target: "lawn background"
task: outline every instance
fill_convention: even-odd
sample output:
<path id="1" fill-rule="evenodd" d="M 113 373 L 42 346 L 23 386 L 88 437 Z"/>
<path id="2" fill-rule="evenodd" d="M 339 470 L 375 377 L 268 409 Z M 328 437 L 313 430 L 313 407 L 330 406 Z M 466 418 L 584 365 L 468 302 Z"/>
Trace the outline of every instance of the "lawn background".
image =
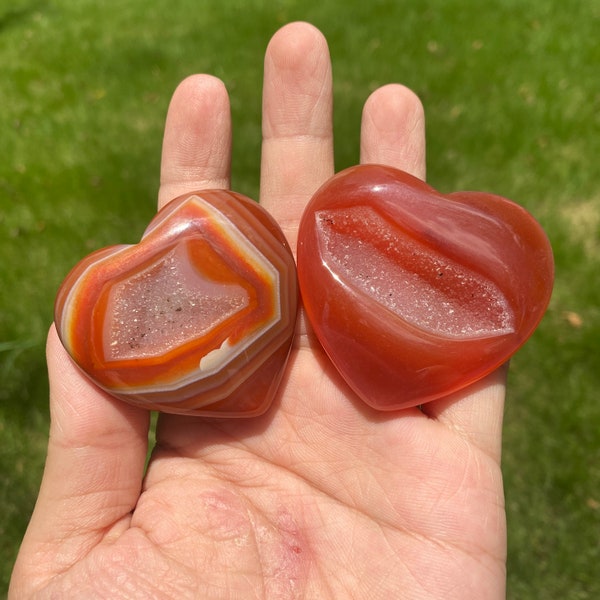
<path id="1" fill-rule="evenodd" d="M 136 242 L 154 211 L 163 123 L 170 95 L 181 78 L 198 71 L 221 76 L 230 91 L 234 126 L 233 188 L 256 198 L 259 178 L 261 81 L 264 49 L 274 31 L 287 22 L 299 19 L 311 21 L 327 35 L 334 65 L 336 160 L 338 170 L 357 162 L 360 111 L 369 92 L 390 81 L 406 83 L 421 96 L 428 118 L 428 181 L 442 191 L 480 189 L 506 195 L 527 207 L 546 228 L 554 247 L 558 277 L 551 306 L 540 328 L 512 362 L 506 411 L 503 465 L 509 526 L 508 597 L 516 599 L 594 599 L 600 597 L 600 358 L 600 192 L 598 158 L 600 154 L 600 2 L 596 0 L 489 0 L 483 4 L 461 0 L 396 1 L 224 0 L 123 0 L 115 3 L 96 0 L 0 0 L 0 595 L 6 587 L 12 564 L 36 497 L 42 470 L 48 423 L 44 342 L 56 289 L 69 268 L 92 249 L 113 243 Z"/>

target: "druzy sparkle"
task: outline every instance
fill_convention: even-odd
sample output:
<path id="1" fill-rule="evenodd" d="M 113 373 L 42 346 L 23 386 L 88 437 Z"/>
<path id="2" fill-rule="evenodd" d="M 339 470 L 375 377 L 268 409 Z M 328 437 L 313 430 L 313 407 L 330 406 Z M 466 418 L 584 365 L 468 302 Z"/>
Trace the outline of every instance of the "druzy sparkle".
<path id="1" fill-rule="evenodd" d="M 84 258 L 68 275 L 57 294 L 55 320 L 62 343 L 78 365 L 99 387 L 136 406 L 173 413 L 224 416 L 252 416 L 264 412 L 272 402 L 289 354 L 297 312 L 297 282 L 294 259 L 279 226 L 257 203 L 239 194 L 221 189 L 190 193 L 169 203 L 150 223 L 139 244 L 104 248 Z"/>
<path id="2" fill-rule="evenodd" d="M 548 306 L 553 282 L 554 270 L 551 247 L 543 230 L 528 212 L 509 200 L 491 194 L 466 192 L 442 195 L 417 178 L 393 168 L 376 165 L 360 165 L 337 174 L 317 191 L 304 213 L 299 232 L 298 273 L 304 306 L 321 344 L 345 380 L 367 404 L 384 411 L 422 404 L 458 390 L 485 376 L 513 355 L 534 331 Z"/>

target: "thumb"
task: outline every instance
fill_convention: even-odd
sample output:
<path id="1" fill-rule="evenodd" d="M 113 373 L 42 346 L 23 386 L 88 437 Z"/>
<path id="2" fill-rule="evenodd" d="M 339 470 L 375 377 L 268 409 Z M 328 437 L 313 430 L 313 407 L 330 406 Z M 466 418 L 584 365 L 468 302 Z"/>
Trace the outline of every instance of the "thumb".
<path id="1" fill-rule="evenodd" d="M 149 412 L 126 405 L 98 389 L 79 371 L 63 348 L 53 325 L 49 333 L 47 345 L 47 356 L 50 384 L 50 405 L 51 423 L 47 458 L 39 496 L 14 569 L 12 584 L 18 587 L 20 582 L 30 589 L 40 587 L 56 574 L 66 571 L 108 535 L 115 535 L 128 526 L 130 514 L 139 498 L 147 449 Z"/>

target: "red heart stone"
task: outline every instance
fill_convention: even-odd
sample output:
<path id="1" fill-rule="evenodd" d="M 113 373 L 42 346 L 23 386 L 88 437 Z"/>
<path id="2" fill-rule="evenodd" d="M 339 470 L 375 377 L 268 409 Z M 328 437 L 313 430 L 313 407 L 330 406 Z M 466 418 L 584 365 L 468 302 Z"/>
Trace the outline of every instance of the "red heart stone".
<path id="1" fill-rule="evenodd" d="M 343 378 L 366 403 L 380 410 L 393 410 L 422 404 L 460 390 L 491 372 L 512 356 L 535 330 L 548 305 L 553 283 L 554 267 L 551 247 L 542 228 L 526 210 L 501 196 L 475 192 L 462 192 L 444 195 L 407 173 L 386 166 L 363 165 L 344 170 L 325 183 L 311 199 L 300 224 L 298 250 L 298 274 L 303 302 L 318 339 Z"/>
<path id="2" fill-rule="evenodd" d="M 77 364 L 101 388 L 133 405 L 173 413 L 224 416 L 253 416 L 264 412 L 272 402 L 286 364 L 294 332 L 298 298 L 295 262 L 279 225 L 257 203 L 239 194 L 221 189 L 191 193 L 172 201 L 153 218 L 138 245 L 108 247 L 91 254 L 73 268 L 58 291 L 55 308 L 55 320 L 62 343 Z"/>

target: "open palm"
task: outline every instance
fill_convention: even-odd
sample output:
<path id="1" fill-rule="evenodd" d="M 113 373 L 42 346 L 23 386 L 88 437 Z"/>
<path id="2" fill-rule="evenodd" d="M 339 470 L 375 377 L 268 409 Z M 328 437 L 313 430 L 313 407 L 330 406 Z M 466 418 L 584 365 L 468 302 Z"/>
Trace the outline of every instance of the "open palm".
<path id="1" fill-rule="evenodd" d="M 195 598 L 288 599 L 503 598 L 505 585 L 505 523 L 500 462 L 504 369 L 462 393 L 422 407 L 391 413 L 378 413 L 363 405 L 337 375 L 301 316 L 287 372 L 273 407 L 263 416 L 247 420 L 214 420 L 161 414 L 158 422 L 156 446 L 144 477 L 149 414 L 116 401 L 93 386 L 76 370 L 51 329 L 48 342 L 52 422 L 46 468 L 38 501 L 14 569 L 10 593 L 12 598 Z M 317 29 L 297 22 L 283 28 L 272 38 L 265 60 L 261 202 L 280 223 L 294 249 L 299 218 L 313 191 L 333 173 L 331 68 L 326 43 Z M 163 152 L 160 204 L 193 189 L 229 187 L 231 127 L 227 94 L 221 82 L 209 76 L 194 76 L 181 83 L 169 108 Z M 361 133 L 361 161 L 391 164 L 424 178 L 424 122 L 421 104 L 407 88 L 392 84 L 375 91 L 365 104 Z"/>

